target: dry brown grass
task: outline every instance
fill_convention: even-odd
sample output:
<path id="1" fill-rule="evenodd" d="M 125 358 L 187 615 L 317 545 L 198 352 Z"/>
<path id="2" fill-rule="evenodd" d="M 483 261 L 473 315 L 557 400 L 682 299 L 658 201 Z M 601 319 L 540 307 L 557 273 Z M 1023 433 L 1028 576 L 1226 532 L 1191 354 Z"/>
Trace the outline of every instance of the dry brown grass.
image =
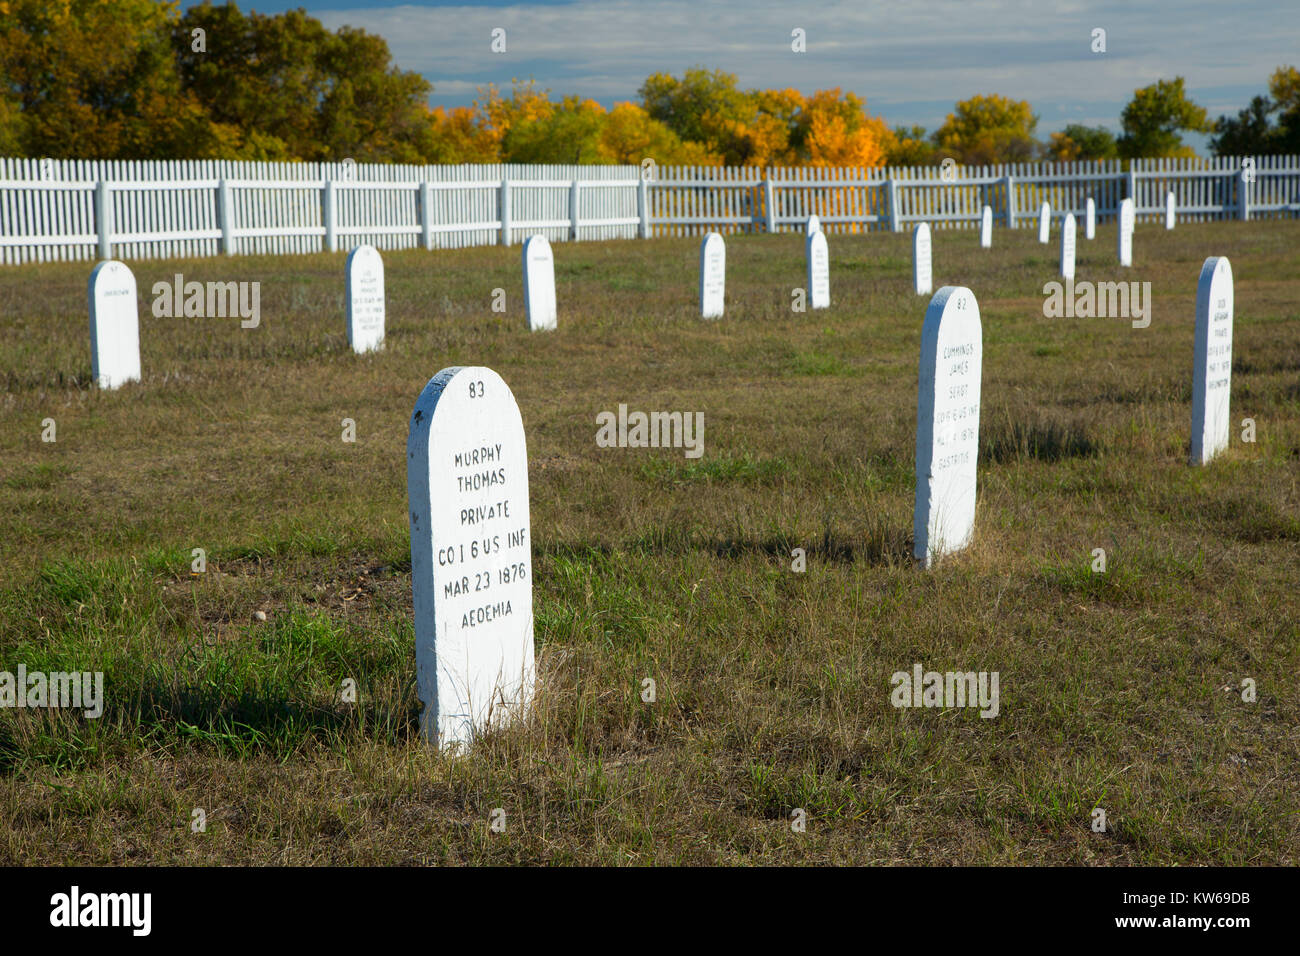
<path id="1" fill-rule="evenodd" d="M 132 263 L 142 292 L 143 383 L 109 394 L 89 389 L 84 263 L 0 270 L 0 576 L 0 667 L 105 670 L 110 701 L 103 719 L 0 710 L 0 862 L 11 863 L 1295 863 L 1300 834 L 1296 675 L 1300 665 L 1300 222 L 1140 227 L 1130 276 L 1114 266 L 1112 230 L 1080 243 L 1079 279 L 1151 281 L 1155 316 L 1145 331 L 1122 320 L 1042 318 L 1042 284 L 1055 276 L 1055 251 L 1020 229 L 980 251 L 974 232 L 935 233 L 935 280 L 971 286 L 980 301 L 985 337 L 980 498 L 975 546 L 928 574 L 910 562 L 917 360 L 924 302 L 911 294 L 909 236 L 831 237 L 833 309 L 794 315 L 789 288 L 804 284 L 799 236 L 729 238 L 728 317 L 714 324 L 696 319 L 696 240 L 556 244 L 560 330 L 539 336 L 525 332 L 517 248 L 387 254 L 389 339 L 382 355 L 353 357 L 343 335 L 342 255 Z M 530 452 L 538 644 L 544 683 L 534 719 L 454 761 L 429 753 L 418 741 L 404 484 L 404 431 L 413 401 L 430 375 L 453 364 L 488 364 L 509 382 L 523 411 Z M 1186 466 L 1196 274 L 1205 255 L 1229 255 L 1237 280 L 1232 419 L 1256 418 L 1259 436 L 1203 470 Z M 261 280 L 262 328 L 241 331 L 237 320 L 154 319 L 149 288 L 178 271 L 188 279 Z M 1001 714 L 892 708 L 889 675 L 918 661 L 933 670 L 998 670 Z M 597 448 L 595 415 L 618 406 L 704 412 L 706 454 Z M 344 677 L 361 685 L 356 708 L 334 701 Z M 209 572 L 189 575 L 190 548 L 207 548 Z M 790 572 L 791 548 L 808 549 L 808 573 Z M 57 419 L 58 443 L 41 444 L 40 421 Z M 1108 811 L 1109 833 L 1090 832 L 1094 806 Z M 507 809 L 507 833 L 488 832 L 494 807 Z M 1088 570 L 1095 547 L 1107 549 L 1108 574 Z M 657 680 L 658 702 L 640 702 L 641 678 Z M 808 832 L 790 831 L 792 808 L 808 810 Z M 342 418 L 357 420 L 357 444 L 340 441 Z M 508 313 L 489 311 L 493 288 L 506 289 Z M 189 832 L 194 807 L 207 810 L 207 833 Z M 1241 701 L 1240 680 L 1257 681 L 1258 702 Z"/>

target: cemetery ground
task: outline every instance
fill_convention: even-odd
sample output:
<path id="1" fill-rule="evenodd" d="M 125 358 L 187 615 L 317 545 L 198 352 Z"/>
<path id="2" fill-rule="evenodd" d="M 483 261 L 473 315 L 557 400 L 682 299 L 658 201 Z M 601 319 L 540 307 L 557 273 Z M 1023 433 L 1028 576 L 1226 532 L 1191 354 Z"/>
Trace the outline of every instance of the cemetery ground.
<path id="1" fill-rule="evenodd" d="M 997 230 L 987 251 L 974 231 L 934 230 L 934 281 L 975 290 L 985 337 L 978 509 L 973 547 L 924 572 L 911 559 L 918 354 L 927 298 L 911 292 L 911 234 L 829 235 L 832 308 L 794 313 L 790 289 L 805 284 L 803 235 L 728 235 L 726 317 L 698 318 L 698 238 L 555 244 L 558 330 L 527 332 L 518 247 L 384 253 L 389 317 L 384 351 L 354 356 L 344 330 L 344 254 L 129 262 L 139 282 L 143 381 L 109 393 L 90 388 L 85 261 L 0 268 L 0 669 L 104 671 L 105 713 L 0 710 L 0 863 L 11 864 L 826 864 L 1297 864 L 1300 831 L 1300 222 L 1138 224 L 1132 270 L 1116 266 L 1114 223 L 1078 243 L 1078 279 L 1152 282 L 1151 326 L 1136 330 L 1126 318 L 1045 319 L 1043 284 L 1056 278 L 1059 221 L 1043 246 L 1032 227 Z M 528 723 L 488 735 L 464 758 L 432 753 L 418 733 L 405 467 L 408 416 L 427 379 L 452 364 L 496 369 L 519 399 L 529 447 L 539 691 Z M 1196 280 L 1206 255 L 1228 255 L 1236 280 L 1231 446 L 1206 468 L 1188 466 Z M 261 281 L 261 321 L 153 317 L 151 287 L 178 272 L 188 280 Z M 628 410 L 703 412 L 705 451 L 597 447 L 597 413 Z M 892 707 L 892 673 L 925 670 L 999 672 L 1000 710 Z M 206 571 L 192 573 L 192 548 L 206 549 Z M 1258 440 L 1242 442 L 1243 418 L 1255 419 Z M 507 312 L 492 312 L 493 289 L 505 289 Z M 339 700 L 345 680 L 356 681 L 356 704 Z M 42 442 L 43 419 L 55 419 L 57 441 Z M 807 571 L 792 571 L 794 548 L 806 549 Z M 807 810 L 806 832 L 791 829 L 794 809 Z"/>

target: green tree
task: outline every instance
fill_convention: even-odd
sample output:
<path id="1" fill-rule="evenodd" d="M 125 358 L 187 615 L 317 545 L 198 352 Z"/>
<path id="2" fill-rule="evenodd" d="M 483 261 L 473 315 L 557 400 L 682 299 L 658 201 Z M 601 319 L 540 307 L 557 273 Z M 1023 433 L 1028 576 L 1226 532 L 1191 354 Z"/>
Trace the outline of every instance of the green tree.
<path id="1" fill-rule="evenodd" d="M 549 113 L 539 118 L 517 123 L 508 129 L 502 143 L 503 162 L 514 163 L 600 164 L 609 162 L 600 148 L 607 115 L 600 103 L 571 96 L 565 98 Z"/>
<path id="2" fill-rule="evenodd" d="M 957 103 L 954 110 L 934 135 L 934 142 L 941 156 L 949 156 L 965 166 L 1025 161 L 1036 157 L 1041 148 L 1034 135 L 1038 120 L 1027 101 L 1018 101 L 996 94 L 979 95 Z"/>
<path id="3" fill-rule="evenodd" d="M 385 39 L 345 26 L 326 41 L 323 66 L 329 77 L 328 90 L 319 107 L 318 135 L 323 155 L 335 158 L 350 156 L 359 161 L 402 163 L 417 163 L 432 153 L 432 130 L 427 100 L 433 86 L 417 73 L 397 70 L 393 65 Z"/>
<path id="4" fill-rule="evenodd" d="M 725 164 L 738 165 L 748 162 L 754 153 L 755 146 L 748 132 L 758 113 L 754 95 L 736 88 L 737 76 L 725 72 L 694 68 L 686 71 L 680 80 L 668 74 L 656 73 L 647 78 L 640 89 L 643 107 L 650 117 L 663 123 L 683 141 L 701 144 L 710 152 L 721 156 Z"/>
<path id="5" fill-rule="evenodd" d="M 1059 160 L 1097 160 L 1112 159 L 1119 156 L 1115 136 L 1105 127 L 1089 127 L 1078 124 L 1069 124 L 1060 133 L 1052 133 L 1049 149 L 1053 158 Z"/>
<path id="6" fill-rule="evenodd" d="M 1270 77 L 1269 96 L 1255 96 L 1248 107 L 1240 111 L 1236 117 L 1220 116 L 1214 124 L 1215 135 L 1210 139 L 1210 148 L 1218 156 L 1272 155 L 1300 152 L 1300 71 L 1288 66 L 1278 68 Z"/>
<path id="7" fill-rule="evenodd" d="M 1215 135 L 1210 138 L 1209 147 L 1214 154 L 1221 156 L 1248 156 L 1278 153 L 1277 128 L 1271 119 L 1277 108 L 1267 96 L 1256 95 L 1246 109 L 1241 110 L 1236 117 L 1220 116 L 1214 123 Z"/>
<path id="8" fill-rule="evenodd" d="M 1280 153 L 1300 153 L 1300 70 L 1290 66 L 1277 68 L 1270 80 L 1270 93 L 1279 113 L 1278 130 L 1275 142 Z"/>
<path id="9" fill-rule="evenodd" d="M 420 75 L 395 69 L 385 40 L 347 26 L 334 33 L 300 9 L 273 16 L 241 13 L 233 2 L 217 7 L 207 1 L 186 11 L 172 30 L 181 85 L 206 107 L 227 148 L 242 158 L 271 159 L 337 160 L 349 157 L 359 162 L 417 162 L 434 153 L 434 123 L 426 102 L 431 86 Z M 194 30 L 204 31 L 206 49 L 195 50 Z"/>
<path id="10" fill-rule="evenodd" d="M 920 125 L 895 127 L 885 161 L 887 166 L 914 166 L 935 165 L 940 161 L 931 136 L 927 135 L 926 130 Z"/>
<path id="11" fill-rule="evenodd" d="M 100 158 L 144 158 L 199 155 L 214 141 L 201 105 L 182 90 L 175 73 L 169 30 L 176 18 L 176 2 L 160 3 L 149 0 L 116 0 L 111 4 L 90 0 L 9 0 L 0 4 L 0 139 L 7 148 L 29 156 Z"/>
<path id="12" fill-rule="evenodd" d="M 1176 77 L 1173 81 L 1160 80 L 1155 84 L 1136 90 L 1132 99 L 1121 114 L 1122 133 L 1117 142 L 1118 153 L 1124 159 L 1194 156 L 1194 150 L 1183 143 L 1181 132 L 1208 132 L 1211 128 L 1204 109 L 1187 98 L 1183 77 Z"/>

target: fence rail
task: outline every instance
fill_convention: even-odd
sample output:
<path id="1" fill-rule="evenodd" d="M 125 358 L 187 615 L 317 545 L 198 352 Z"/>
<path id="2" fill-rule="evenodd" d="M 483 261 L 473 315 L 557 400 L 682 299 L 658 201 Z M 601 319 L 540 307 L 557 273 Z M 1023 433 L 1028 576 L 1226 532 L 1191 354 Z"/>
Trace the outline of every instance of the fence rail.
<path id="1" fill-rule="evenodd" d="M 775 232 L 801 228 L 809 215 L 817 214 L 827 232 L 901 231 L 917 221 L 950 228 L 975 227 L 985 204 L 1010 229 L 1037 216 L 1041 202 L 1049 202 L 1055 215 L 1082 211 L 1087 197 L 1095 201 L 1098 218 L 1114 217 L 1122 198 L 1133 197 L 1139 221 L 1163 218 L 1166 193 L 1173 192 L 1180 219 L 1194 221 L 1300 216 L 1300 156 L 1272 157 L 1157 160 L 1017 164 L 944 170 L 938 167 L 850 168 L 667 167 L 611 166 L 418 166 L 210 161 L 108 161 L 0 159 L 0 263 L 101 258 L 197 257 L 224 254 L 274 254 L 334 251 L 368 242 L 380 248 L 438 248 L 511 243 L 537 231 L 552 241 L 698 235 L 710 230 Z"/>

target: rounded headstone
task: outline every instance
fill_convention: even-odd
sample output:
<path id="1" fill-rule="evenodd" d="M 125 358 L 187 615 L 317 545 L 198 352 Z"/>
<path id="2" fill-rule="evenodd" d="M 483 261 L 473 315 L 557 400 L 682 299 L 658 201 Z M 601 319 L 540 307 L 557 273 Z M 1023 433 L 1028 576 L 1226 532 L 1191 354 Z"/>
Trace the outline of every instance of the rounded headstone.
<path id="1" fill-rule="evenodd" d="M 1049 241 L 1050 227 L 1051 208 L 1049 203 L 1043 202 L 1040 207 L 1039 213 L 1038 236 L 1038 242 L 1045 244 Z"/>
<path id="2" fill-rule="evenodd" d="M 1060 245 L 1060 258 L 1059 267 L 1061 276 L 1068 279 L 1073 279 L 1075 274 L 1076 246 L 1076 221 L 1073 214 L 1069 213 L 1064 218 L 1061 232 Z"/>
<path id="3" fill-rule="evenodd" d="M 982 358 L 982 331 L 978 304 L 970 288 L 945 285 L 931 299 L 923 325 L 919 375 L 914 522 L 914 556 L 928 568 L 937 557 L 965 548 L 972 538 L 975 515 Z"/>
<path id="4" fill-rule="evenodd" d="M 88 283 L 89 319 L 93 379 L 101 389 L 115 389 L 128 382 L 141 380 L 141 370 L 136 280 L 130 269 L 121 261 L 105 260 L 94 267 Z"/>
<path id="5" fill-rule="evenodd" d="M 496 372 L 484 367 L 451 367 L 432 377 L 416 401 L 408 429 L 407 470 L 418 693 L 425 706 L 421 724 L 426 738 L 442 746 L 468 744 L 478 730 L 522 715 L 531 702 L 535 677 L 528 474 L 525 435 L 519 408 L 508 386 Z"/>
<path id="6" fill-rule="evenodd" d="M 702 241 L 700 249 L 700 299 L 701 317 L 706 318 L 716 318 L 724 315 L 725 293 L 725 263 L 726 257 L 725 242 L 722 236 L 715 232 L 710 232 Z"/>
<path id="7" fill-rule="evenodd" d="M 982 248 L 990 248 L 992 243 L 993 213 L 991 206 L 984 204 L 981 216 L 980 237 L 980 243 Z"/>
<path id="8" fill-rule="evenodd" d="M 915 227 L 913 237 L 914 271 L 914 287 L 916 295 L 929 295 L 932 290 L 931 235 L 930 225 L 923 222 Z"/>
<path id="9" fill-rule="evenodd" d="M 1198 465 L 1206 464 L 1229 445 L 1230 422 L 1229 418 L 1234 312 L 1234 284 L 1231 266 L 1227 257 L 1210 257 L 1205 260 L 1198 279 L 1194 355 L 1191 462 Z"/>
<path id="10" fill-rule="evenodd" d="M 821 231 L 815 231 L 808 234 L 806 241 L 807 278 L 810 306 L 814 309 L 828 308 L 830 304 L 829 287 L 829 264 L 827 240 Z"/>
<path id="11" fill-rule="evenodd" d="M 526 309 L 528 326 L 531 331 L 554 330 L 557 326 L 556 291 L 555 287 L 553 254 L 548 240 L 539 234 L 526 238 L 522 252 Z"/>
<path id="12" fill-rule="evenodd" d="M 1121 201 L 1118 216 L 1117 243 L 1117 254 L 1120 266 L 1131 267 L 1132 263 L 1132 240 L 1135 217 L 1135 210 L 1132 198 L 1126 198 Z"/>
<path id="13" fill-rule="evenodd" d="M 347 328 L 348 341 L 355 352 L 362 353 L 380 348 L 385 338 L 385 289 L 383 260 L 377 249 L 369 245 L 362 245 L 352 250 L 347 257 L 346 268 Z"/>

